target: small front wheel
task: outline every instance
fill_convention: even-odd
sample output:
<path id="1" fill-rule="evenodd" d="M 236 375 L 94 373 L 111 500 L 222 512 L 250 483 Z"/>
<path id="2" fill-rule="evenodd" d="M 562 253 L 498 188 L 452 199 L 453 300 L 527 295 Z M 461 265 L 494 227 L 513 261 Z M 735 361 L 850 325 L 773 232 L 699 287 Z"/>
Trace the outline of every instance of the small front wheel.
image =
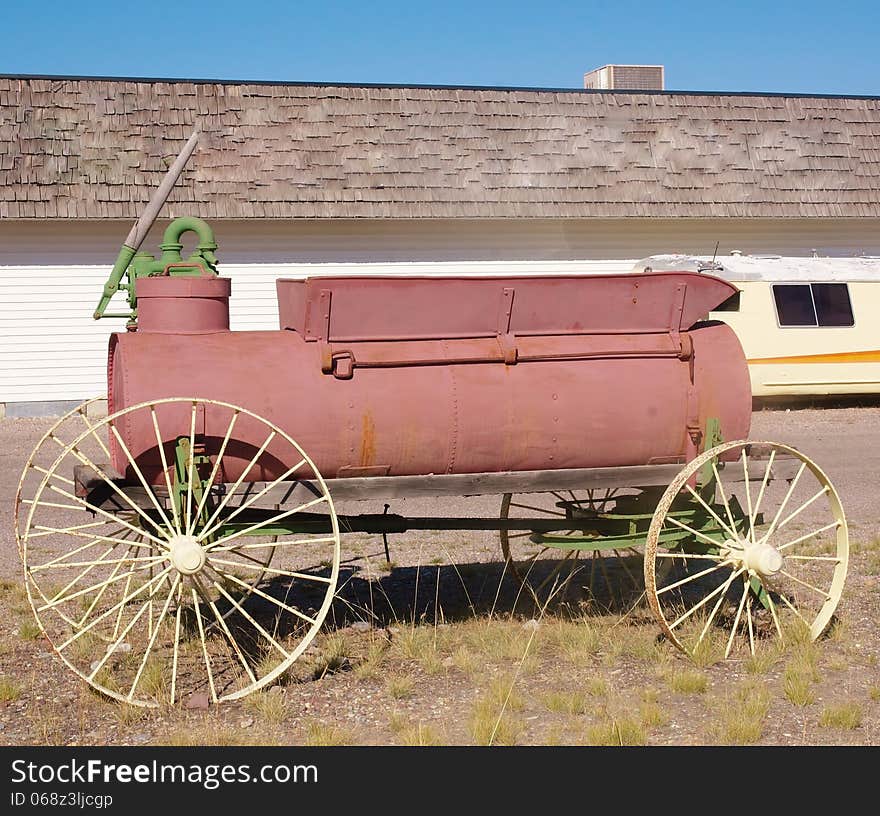
<path id="1" fill-rule="evenodd" d="M 686 465 L 662 496 L 649 527 L 644 566 L 648 602 L 665 635 L 680 649 L 692 656 L 716 643 L 725 657 L 745 646 L 753 656 L 760 642 L 785 639 L 799 630 L 813 641 L 825 631 L 840 601 L 848 563 L 848 529 L 840 499 L 828 476 L 811 460 L 793 447 L 775 442 L 732 441 L 711 448 Z M 669 563 L 675 568 L 662 570 Z"/>

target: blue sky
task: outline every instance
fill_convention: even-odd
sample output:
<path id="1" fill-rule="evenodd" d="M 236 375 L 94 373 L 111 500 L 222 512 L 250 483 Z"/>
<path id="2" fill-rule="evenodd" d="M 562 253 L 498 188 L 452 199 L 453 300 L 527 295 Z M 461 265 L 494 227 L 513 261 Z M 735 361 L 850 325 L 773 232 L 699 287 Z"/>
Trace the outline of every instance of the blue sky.
<path id="1" fill-rule="evenodd" d="M 579 88 L 585 71 L 610 63 L 665 64 L 669 90 L 744 91 L 880 95 L 880 14 L 876 2 L 755 2 L 613 2 L 516 2 L 368 2 L 268 2 L 264 0 L 221 0 L 205 5 L 159 0 L 137 3 L 42 0 L 33 4 L 6 0 L 0 19 L 0 73 L 286 81 Z"/>

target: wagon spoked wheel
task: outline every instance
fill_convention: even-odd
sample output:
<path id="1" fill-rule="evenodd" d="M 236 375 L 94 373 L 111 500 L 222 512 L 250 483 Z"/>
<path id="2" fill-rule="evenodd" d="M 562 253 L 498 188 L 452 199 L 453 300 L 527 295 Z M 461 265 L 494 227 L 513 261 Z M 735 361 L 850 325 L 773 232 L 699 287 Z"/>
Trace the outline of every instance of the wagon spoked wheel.
<path id="1" fill-rule="evenodd" d="M 576 491 L 564 490 L 541 493 L 517 494 L 503 494 L 500 519 L 559 519 L 564 523 L 554 533 L 556 540 L 553 547 L 534 540 L 532 530 L 500 529 L 500 541 L 506 569 L 525 593 L 541 606 L 555 599 L 563 600 L 575 585 L 582 593 L 594 598 L 602 585 L 613 603 L 621 582 L 633 589 L 641 583 L 638 568 L 629 563 L 637 559 L 641 562 L 642 554 L 636 548 L 624 545 L 618 548 L 593 548 L 583 542 L 583 537 L 593 535 L 600 538 L 595 521 L 590 517 L 609 511 L 627 493 L 610 487 Z M 572 538 L 572 546 L 566 547 L 566 538 Z"/>
<path id="2" fill-rule="evenodd" d="M 318 470 L 296 441 L 272 422 L 236 405 L 197 398 L 167 398 L 128 407 L 94 422 L 66 442 L 34 487 L 23 490 L 17 498 L 21 552 L 29 600 L 39 625 L 65 664 L 101 693 L 130 704 L 153 707 L 204 694 L 213 703 L 244 697 L 281 677 L 309 645 L 326 617 L 335 593 L 340 561 L 339 530 L 332 499 Z"/>
<path id="3" fill-rule="evenodd" d="M 78 437 L 82 432 L 90 429 L 98 421 L 92 415 L 100 403 L 104 402 L 107 397 L 97 396 L 82 403 L 56 420 L 43 435 L 34 447 L 24 467 L 18 484 L 14 508 L 14 525 L 16 540 L 20 547 L 21 534 L 30 506 L 28 499 L 32 497 L 48 468 L 55 463 L 69 443 Z"/>
<path id="4" fill-rule="evenodd" d="M 848 563 L 848 528 L 839 496 L 825 473 L 805 455 L 790 446 L 773 442 L 740 441 L 721 444 L 699 455 L 682 470 L 660 499 L 648 532 L 644 568 L 648 602 L 665 635 L 679 648 L 693 657 L 700 652 L 725 657 L 741 652 L 754 655 L 762 643 L 818 638 L 827 627 L 840 601 Z M 660 570 L 669 562 L 676 568 Z"/>

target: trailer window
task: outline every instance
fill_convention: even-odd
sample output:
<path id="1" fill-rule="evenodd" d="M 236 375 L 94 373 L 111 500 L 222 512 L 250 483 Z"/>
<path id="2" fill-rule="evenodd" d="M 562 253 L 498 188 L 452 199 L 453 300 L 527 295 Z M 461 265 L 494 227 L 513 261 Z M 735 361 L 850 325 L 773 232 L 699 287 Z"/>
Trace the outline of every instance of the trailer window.
<path id="1" fill-rule="evenodd" d="M 854 322 L 847 284 L 839 283 L 829 284 L 812 284 L 812 290 L 819 326 L 853 326 Z"/>
<path id="2" fill-rule="evenodd" d="M 779 324 L 783 327 L 832 326 L 853 326 L 854 322 L 847 284 L 843 283 L 816 283 L 812 284 L 781 284 L 772 286 Z"/>

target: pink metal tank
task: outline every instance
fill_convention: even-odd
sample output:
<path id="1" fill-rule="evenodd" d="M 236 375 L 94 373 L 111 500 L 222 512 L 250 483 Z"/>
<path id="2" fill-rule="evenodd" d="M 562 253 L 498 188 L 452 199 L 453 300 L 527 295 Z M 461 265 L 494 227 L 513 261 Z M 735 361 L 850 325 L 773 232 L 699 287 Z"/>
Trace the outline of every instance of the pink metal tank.
<path id="1" fill-rule="evenodd" d="M 326 479 L 346 476 L 451 474 L 635 465 L 681 461 L 692 456 L 708 418 L 719 418 L 724 439 L 747 438 L 752 410 L 748 365 L 736 335 L 725 323 L 707 321 L 708 313 L 738 292 L 728 281 L 691 271 L 617 275 L 447 278 L 327 277 L 277 281 L 281 329 L 277 331 L 228 331 L 228 280 L 195 279 L 188 288 L 172 277 L 138 279 L 139 330 L 110 337 L 108 391 L 110 411 L 165 397 L 195 397 L 237 404 L 275 423 L 299 443 Z M 160 472 L 155 433 L 147 413 L 131 414 L 118 426 L 129 448 L 155 480 Z M 230 452 L 237 456 L 223 478 L 233 481 L 265 439 L 265 427 L 241 417 Z M 199 416 L 199 433 L 223 438 L 230 412 L 208 406 Z M 278 461 L 274 471 L 248 474 L 250 480 L 276 478 L 294 463 Z M 189 431 L 188 409 L 162 406 L 163 411 L 179 410 L 181 434 Z M 113 464 L 119 469 L 124 461 L 116 450 Z"/>

